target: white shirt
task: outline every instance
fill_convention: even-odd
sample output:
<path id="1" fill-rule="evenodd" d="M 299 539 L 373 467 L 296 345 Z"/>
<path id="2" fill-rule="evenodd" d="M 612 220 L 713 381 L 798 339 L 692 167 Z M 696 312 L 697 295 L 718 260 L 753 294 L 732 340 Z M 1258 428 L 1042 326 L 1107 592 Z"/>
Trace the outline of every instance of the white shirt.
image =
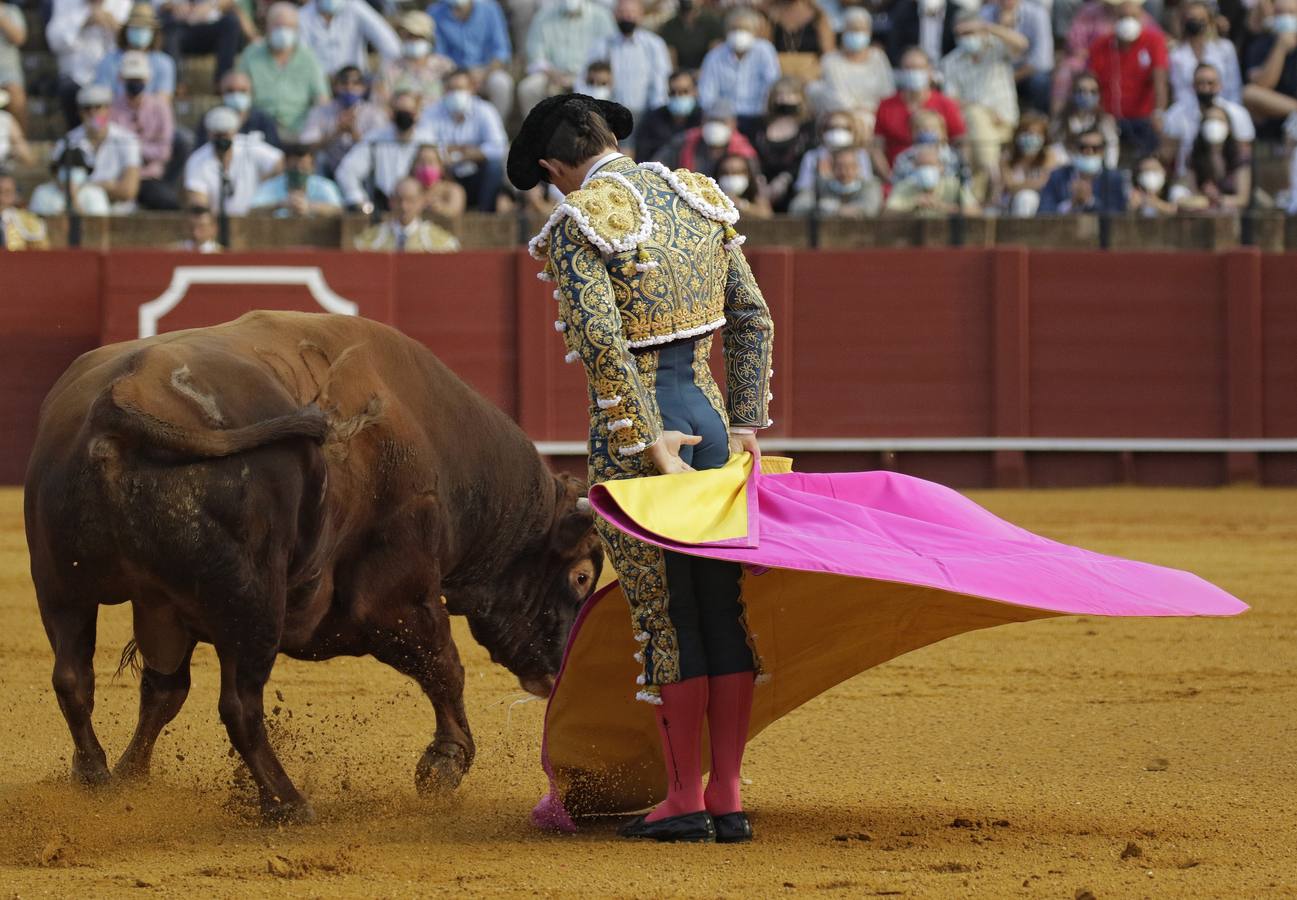
<path id="1" fill-rule="evenodd" d="M 387 61 L 399 59 L 401 55 L 401 43 L 394 29 L 364 0 L 342 0 L 337 11 L 328 22 L 320 13 L 314 0 L 301 7 L 299 15 L 299 31 L 302 43 L 314 53 L 322 71 L 329 76 L 346 65 L 354 65 L 364 72 L 368 71 L 367 44 L 372 46 Z"/>
<path id="2" fill-rule="evenodd" d="M 13 116 L 5 110 L 0 109 L 0 162 L 6 161 L 11 153 L 12 137 L 17 127 L 17 123 Z"/>
<path id="3" fill-rule="evenodd" d="M 100 26 L 88 24 L 91 8 L 87 0 L 53 0 L 52 16 L 45 32 L 46 43 L 58 57 L 59 73 L 69 77 L 79 85 L 86 85 L 94 82 L 98 64 L 108 52 L 116 48 L 116 35 Z M 120 24 L 124 23 L 129 14 L 131 0 L 102 0 L 100 6 Z"/>
<path id="4" fill-rule="evenodd" d="M 439 146 L 476 145 L 488 159 L 499 159 L 504 156 L 507 145 L 507 137 L 500 114 L 490 102 L 474 95 L 466 113 L 460 118 L 450 111 L 444 99 L 426 109 L 420 123 L 435 132 Z"/>
<path id="5" fill-rule="evenodd" d="M 1200 107 L 1195 94 L 1174 103 L 1168 108 L 1163 121 L 1163 135 L 1179 141 L 1176 166 L 1176 174 L 1184 174 L 1187 170 L 1187 161 L 1200 128 L 1202 116 Z M 1229 120 L 1232 133 L 1235 139 L 1242 142 L 1253 142 L 1256 137 L 1255 127 L 1249 112 L 1242 106 L 1218 96 L 1213 105 L 1224 110 Z"/>
<path id="6" fill-rule="evenodd" d="M 74 129 L 56 143 L 50 159 L 58 160 L 67 146 L 81 149 L 90 167 L 88 183 L 109 183 L 118 181 L 127 169 L 141 167 L 141 152 L 138 137 L 123 126 L 110 122 L 104 137 L 97 148 L 91 142 L 83 125 Z M 114 201 L 110 212 L 115 215 L 125 214 L 135 210 L 134 201 Z"/>
<path id="7" fill-rule="evenodd" d="M 594 175 L 604 166 L 613 160 L 624 155 L 618 151 L 610 151 L 595 162 L 588 170 L 580 186 L 584 188 Z"/>
<path id="8" fill-rule="evenodd" d="M 389 197 L 399 179 L 409 174 L 418 149 L 424 145 L 438 145 L 438 133 L 423 123 L 416 124 L 409 138 L 403 141 L 399 136 L 394 125 L 390 123 L 367 134 L 347 152 L 336 169 L 335 179 L 347 204 L 360 204 L 370 199 L 365 183 L 372 175 L 373 187 Z"/>
<path id="9" fill-rule="evenodd" d="M 234 137 L 231 157 L 225 175 L 228 185 L 223 207 L 229 216 L 244 216 L 251 209 L 252 200 L 261 182 L 272 175 L 282 160 L 284 153 L 254 136 L 239 134 Z M 210 141 L 194 152 L 185 165 L 184 184 L 187 191 L 205 196 L 208 206 L 215 215 L 221 210 L 222 166 Z"/>

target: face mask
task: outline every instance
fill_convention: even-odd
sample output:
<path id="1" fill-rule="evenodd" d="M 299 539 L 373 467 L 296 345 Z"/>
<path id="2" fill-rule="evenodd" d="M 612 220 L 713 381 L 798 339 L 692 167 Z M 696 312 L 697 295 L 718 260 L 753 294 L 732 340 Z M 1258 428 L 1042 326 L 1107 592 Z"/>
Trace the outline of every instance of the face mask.
<path id="1" fill-rule="evenodd" d="M 868 32 L 856 31 L 847 31 L 842 33 L 841 38 L 842 49 L 850 53 L 858 52 L 868 47 L 871 42 L 871 34 Z"/>
<path id="2" fill-rule="evenodd" d="M 732 135 L 732 129 L 727 123 L 718 121 L 709 121 L 702 126 L 701 135 L 704 142 L 709 146 L 715 148 L 727 146 Z"/>
<path id="3" fill-rule="evenodd" d="M 409 110 L 397 110 L 393 112 L 392 121 L 397 131 L 402 132 L 410 130 L 415 123 L 415 117 L 413 112 Z"/>
<path id="4" fill-rule="evenodd" d="M 750 181 L 749 176 L 742 174 L 730 174 L 721 176 L 718 180 L 719 185 L 724 192 L 730 197 L 735 198 L 742 196 L 748 189 Z"/>
<path id="5" fill-rule="evenodd" d="M 247 112 L 251 105 L 251 96 L 248 92 L 227 92 L 222 95 L 222 101 L 224 105 L 240 113 Z"/>
<path id="6" fill-rule="evenodd" d="M 567 15 L 575 15 L 581 12 L 583 8 L 583 4 L 584 0 L 563 0 L 562 8 Z"/>
<path id="7" fill-rule="evenodd" d="M 967 53 L 974 55 L 980 53 L 983 48 L 983 40 L 981 34 L 966 34 L 961 36 L 958 41 L 960 47 Z"/>
<path id="8" fill-rule="evenodd" d="M 937 132 L 925 129 L 917 132 L 912 143 L 921 145 L 932 144 L 936 144 L 941 142 L 941 136 Z"/>
<path id="9" fill-rule="evenodd" d="M 929 72 L 925 69 L 900 69 L 895 74 L 895 81 L 900 90 L 915 92 L 925 90 L 929 84 Z"/>
<path id="10" fill-rule="evenodd" d="M 697 103 L 697 98 L 693 95 L 676 95 L 669 98 L 667 104 L 668 109 L 671 115 L 680 118 L 685 118 L 691 115 L 695 110 Z"/>
<path id="11" fill-rule="evenodd" d="M 109 116 L 106 112 L 96 114 L 90 118 L 90 123 L 94 130 L 101 133 L 107 129 L 109 122 Z"/>
<path id="12" fill-rule="evenodd" d="M 136 97 L 144 93 L 146 86 L 146 81 L 135 79 L 131 79 L 124 82 L 124 89 L 126 94 L 131 97 Z"/>
<path id="13" fill-rule="evenodd" d="M 1016 140 L 1018 148 L 1028 155 L 1034 155 L 1040 151 L 1044 143 L 1044 139 L 1038 134 L 1034 132 L 1026 132 L 1018 135 Z"/>
<path id="14" fill-rule="evenodd" d="M 945 6 L 944 0 L 922 0 L 921 4 L 921 8 L 924 15 L 931 16 L 937 15 L 943 11 Z"/>
<path id="15" fill-rule="evenodd" d="M 1087 176 L 1093 176 L 1098 174 L 1102 170 L 1103 164 L 1103 160 L 1101 156 L 1097 154 L 1079 154 L 1075 162 L 1075 167 L 1078 172 Z"/>
<path id="16" fill-rule="evenodd" d="M 849 129 L 838 127 L 827 129 L 823 136 L 823 142 L 826 147 L 834 150 L 841 149 L 852 146 L 854 139 L 852 133 Z"/>
<path id="17" fill-rule="evenodd" d="M 128 45 L 135 49 L 144 49 L 151 45 L 153 38 L 153 31 L 151 28 L 139 26 L 130 26 L 126 28 L 126 36 Z"/>
<path id="18" fill-rule="evenodd" d="M 460 114 L 466 113 L 470 107 L 472 100 L 471 92 L 461 89 L 449 91 L 445 96 L 444 101 L 447 109 L 453 113 Z"/>
<path id="19" fill-rule="evenodd" d="M 752 32 L 741 29 L 736 29 L 728 33 L 727 37 L 727 41 L 731 49 L 737 54 L 742 54 L 748 51 L 753 45 L 755 41 L 755 36 Z"/>
<path id="20" fill-rule="evenodd" d="M 1209 107 L 1214 106 L 1218 94 L 1214 91 L 1200 91 L 1195 94 L 1201 107 Z"/>
<path id="21" fill-rule="evenodd" d="M 359 95 L 353 93 L 346 89 L 344 89 L 335 94 L 335 100 L 342 109 L 348 109 L 360 102 L 363 98 Z"/>
<path id="22" fill-rule="evenodd" d="M 424 39 L 413 39 L 402 42 L 402 56 L 408 59 L 422 59 L 429 55 L 431 49 L 431 45 L 429 41 Z"/>
<path id="23" fill-rule="evenodd" d="M 1146 170 L 1139 173 L 1138 182 L 1141 188 L 1150 193 L 1155 194 L 1159 194 L 1164 186 L 1165 182 L 1165 173 L 1155 170 Z"/>
<path id="24" fill-rule="evenodd" d="M 926 191 L 930 191 L 936 188 L 940 182 L 941 178 L 941 170 L 938 166 L 932 165 L 923 165 L 916 168 L 915 175 L 917 182 L 922 189 Z"/>
<path id="25" fill-rule="evenodd" d="M 1187 37 L 1194 37 L 1200 35 L 1206 31 L 1207 27 L 1207 23 L 1201 20 L 1195 19 L 1189 19 L 1184 24 L 1184 32 Z"/>
<path id="26" fill-rule="evenodd" d="M 637 23 L 633 21 L 622 19 L 617 19 L 616 23 L 619 30 L 624 36 L 630 36 L 635 30 L 637 26 Z"/>
<path id="27" fill-rule="evenodd" d="M 267 39 L 269 45 L 272 50 L 280 51 L 292 48 L 296 45 L 297 39 L 297 32 L 294 28 L 286 27 L 278 27 L 270 29 Z"/>
<path id="28" fill-rule="evenodd" d="M 441 179 L 442 171 L 440 166 L 425 164 L 417 166 L 414 171 L 415 178 L 426 188 L 436 183 Z"/>
<path id="29" fill-rule="evenodd" d="M 611 87 L 607 85 L 588 85 L 586 92 L 589 96 L 599 100 L 609 100 L 612 95 Z"/>
<path id="30" fill-rule="evenodd" d="M 1118 20 L 1115 27 L 1115 32 L 1119 40 L 1127 43 L 1132 42 L 1138 38 L 1142 31 L 1142 24 L 1139 19 L 1131 16 L 1125 16 Z"/>
<path id="31" fill-rule="evenodd" d="M 773 113 L 777 116 L 796 116 L 800 110 L 800 106 L 796 103 L 786 102 L 775 103 L 772 109 Z"/>
<path id="32" fill-rule="evenodd" d="M 862 186 L 862 182 L 858 179 L 847 182 L 843 182 L 836 179 L 828 179 L 825 185 L 829 192 L 840 197 L 853 195 L 859 192 Z"/>
<path id="33" fill-rule="evenodd" d="M 1077 93 L 1073 95 L 1073 104 L 1077 110 L 1086 112 L 1091 111 L 1097 107 L 1099 99 L 1098 94 L 1088 93 Z"/>
<path id="34" fill-rule="evenodd" d="M 317 9 L 321 14 L 333 16 L 342 5 L 342 0 L 316 0 Z"/>
<path id="35" fill-rule="evenodd" d="M 1229 126 L 1225 121 L 1213 118 L 1203 122 L 1201 130 L 1203 139 L 1208 143 L 1214 145 L 1221 145 L 1228 139 L 1230 131 Z"/>
<path id="36" fill-rule="evenodd" d="M 1276 34 L 1284 34 L 1297 32 L 1297 15 L 1291 14 L 1282 14 L 1274 16 L 1271 26 L 1271 30 Z"/>
<path id="37" fill-rule="evenodd" d="M 298 191 L 307 189 L 309 177 L 307 173 L 294 168 L 290 168 L 285 172 L 287 190 L 292 191 Z"/>
<path id="38" fill-rule="evenodd" d="M 221 135 L 212 137 L 211 143 L 214 149 L 217 153 L 222 154 L 230 150 L 233 144 L 233 140 L 231 136 Z"/>

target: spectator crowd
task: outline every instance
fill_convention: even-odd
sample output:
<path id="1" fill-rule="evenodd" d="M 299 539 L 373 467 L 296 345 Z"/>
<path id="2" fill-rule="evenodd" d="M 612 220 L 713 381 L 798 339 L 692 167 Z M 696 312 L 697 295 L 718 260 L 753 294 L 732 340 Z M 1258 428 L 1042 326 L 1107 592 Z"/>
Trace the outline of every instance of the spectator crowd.
<path id="1" fill-rule="evenodd" d="M 210 223 L 223 216 L 335 217 L 348 210 L 372 213 L 376 223 L 355 242 L 365 250 L 454 250 L 453 224 L 464 211 L 547 210 L 558 198 L 551 187 L 520 194 L 502 176 L 510 131 L 541 98 L 573 90 L 618 101 L 636 115 L 625 153 L 711 174 L 748 217 L 778 214 L 854 217 L 979 213 L 1022 217 L 1087 212 L 1163 215 L 1275 207 L 1297 213 L 1297 191 L 1259 186 L 1253 158 L 1260 146 L 1287 157 L 1291 183 L 1297 159 L 1297 0 L 766 0 L 755 5 L 722 0 L 437 0 L 425 9 L 396 0 L 158 0 L 33 0 L 27 7 L 0 1 L 0 236 L 7 246 L 42 244 L 41 215 L 117 216 L 140 210 L 188 210 L 194 249 L 216 249 Z M 210 95 L 192 95 L 184 74 L 195 55 L 212 56 Z M 27 137 L 37 105 L 65 123 L 53 144 Z M 14 171 L 44 164 L 49 175 L 23 200 Z M 30 85 L 24 57 L 48 50 L 57 66 Z M 176 120 L 181 98 L 190 107 L 210 97 L 191 129 Z"/>

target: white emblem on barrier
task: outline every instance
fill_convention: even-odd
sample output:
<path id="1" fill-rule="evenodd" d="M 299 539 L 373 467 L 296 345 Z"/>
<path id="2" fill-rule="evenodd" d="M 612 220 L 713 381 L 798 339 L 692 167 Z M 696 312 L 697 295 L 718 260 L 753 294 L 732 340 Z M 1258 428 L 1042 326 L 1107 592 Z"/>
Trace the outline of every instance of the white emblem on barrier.
<path id="1" fill-rule="evenodd" d="M 358 314 L 358 305 L 340 296 L 329 287 L 320 268 L 305 266 L 179 266 L 174 269 L 171 281 L 166 290 L 156 298 L 141 305 L 138 311 L 139 338 L 156 336 L 159 321 L 165 315 L 179 305 L 190 287 L 196 285 L 300 285 L 305 287 L 315 301 L 327 312 L 353 316 Z"/>

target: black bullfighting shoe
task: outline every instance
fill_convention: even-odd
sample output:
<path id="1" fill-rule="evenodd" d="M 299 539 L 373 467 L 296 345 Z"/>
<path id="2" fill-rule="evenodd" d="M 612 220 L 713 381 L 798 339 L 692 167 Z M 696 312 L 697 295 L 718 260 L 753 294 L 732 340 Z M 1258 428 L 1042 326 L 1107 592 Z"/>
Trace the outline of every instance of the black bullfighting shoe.
<path id="1" fill-rule="evenodd" d="M 704 810 L 697 812 L 668 817 L 652 822 L 645 821 L 646 815 L 639 816 L 622 826 L 618 831 L 621 836 L 631 838 L 645 838 L 665 842 L 716 842 L 717 833 L 711 816 Z"/>
<path id="2" fill-rule="evenodd" d="M 746 813 L 740 811 L 713 817 L 717 843 L 735 843 L 752 841 L 753 835 L 751 824 Z"/>

